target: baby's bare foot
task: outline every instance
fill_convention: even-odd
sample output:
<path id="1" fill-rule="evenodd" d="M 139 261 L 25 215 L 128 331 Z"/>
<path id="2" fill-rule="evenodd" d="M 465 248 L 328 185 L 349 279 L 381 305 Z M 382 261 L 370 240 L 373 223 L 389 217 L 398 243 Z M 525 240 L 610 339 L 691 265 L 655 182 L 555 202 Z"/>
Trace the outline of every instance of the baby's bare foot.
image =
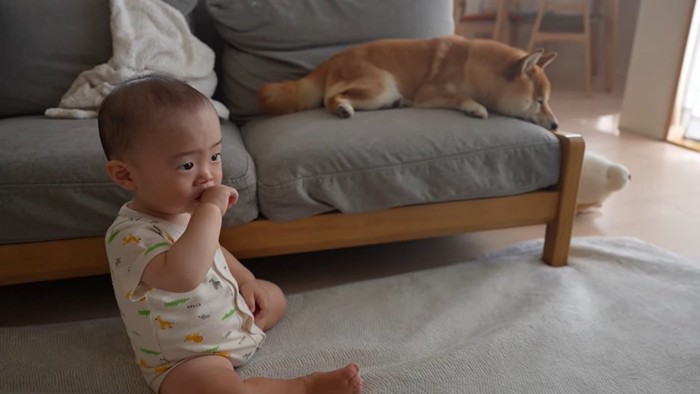
<path id="1" fill-rule="evenodd" d="M 330 393 L 339 394 L 359 394 L 362 390 L 362 380 L 360 374 L 360 369 L 357 364 L 352 363 L 342 368 L 326 372 L 319 372 L 308 375 L 303 378 L 306 388 L 308 394 L 326 394 Z"/>

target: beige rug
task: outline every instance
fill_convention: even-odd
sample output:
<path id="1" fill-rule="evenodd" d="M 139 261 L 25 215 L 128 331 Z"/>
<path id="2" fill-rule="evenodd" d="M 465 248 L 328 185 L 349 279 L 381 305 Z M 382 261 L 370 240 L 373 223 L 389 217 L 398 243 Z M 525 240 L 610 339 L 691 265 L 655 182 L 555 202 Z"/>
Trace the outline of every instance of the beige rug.
<path id="1" fill-rule="evenodd" d="M 568 267 L 553 269 L 539 262 L 542 241 L 529 241 L 471 262 L 289 296 L 289 316 L 270 332 L 266 343 L 249 364 L 239 370 L 242 376 L 289 377 L 339 366 L 353 360 L 362 365 L 367 393 L 700 393 L 700 263 L 691 263 L 672 253 L 632 238 L 575 238 Z M 106 319 L 74 323 L 0 329 L 0 392 L 85 393 L 148 393 L 132 360 L 131 350 L 119 319 Z"/>

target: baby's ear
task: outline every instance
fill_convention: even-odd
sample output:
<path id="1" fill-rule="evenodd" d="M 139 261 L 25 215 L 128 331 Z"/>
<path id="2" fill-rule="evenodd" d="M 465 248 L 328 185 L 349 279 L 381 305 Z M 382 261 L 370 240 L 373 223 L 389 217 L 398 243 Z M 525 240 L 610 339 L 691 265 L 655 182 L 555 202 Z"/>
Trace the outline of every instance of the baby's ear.
<path id="1" fill-rule="evenodd" d="M 136 189 L 136 185 L 133 180 L 128 166 L 126 163 L 120 160 L 109 160 L 106 166 L 107 171 L 112 181 L 124 189 L 132 191 Z"/>

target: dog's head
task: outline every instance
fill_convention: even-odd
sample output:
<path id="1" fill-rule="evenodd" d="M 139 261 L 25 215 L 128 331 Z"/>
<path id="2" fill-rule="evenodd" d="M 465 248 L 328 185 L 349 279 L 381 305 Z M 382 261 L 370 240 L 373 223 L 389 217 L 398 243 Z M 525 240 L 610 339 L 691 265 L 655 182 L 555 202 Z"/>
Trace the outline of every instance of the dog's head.
<path id="1" fill-rule="evenodd" d="M 558 128 L 558 122 L 548 103 L 550 92 L 550 84 L 544 70 L 558 55 L 553 52 L 545 53 L 543 48 L 521 57 L 509 64 L 505 71 L 505 77 L 508 82 L 504 87 L 506 91 L 501 92 L 498 106 L 499 112 L 537 124 L 549 130 L 554 131 Z"/>

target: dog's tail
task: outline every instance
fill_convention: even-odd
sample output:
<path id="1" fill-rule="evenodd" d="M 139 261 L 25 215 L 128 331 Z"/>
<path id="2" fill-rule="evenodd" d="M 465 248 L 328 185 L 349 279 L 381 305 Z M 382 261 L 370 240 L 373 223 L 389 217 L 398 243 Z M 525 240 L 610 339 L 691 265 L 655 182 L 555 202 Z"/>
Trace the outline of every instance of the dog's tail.
<path id="1" fill-rule="evenodd" d="M 260 108 L 266 113 L 271 114 L 283 114 L 301 111 L 321 107 L 323 104 L 327 68 L 327 64 L 323 64 L 302 79 L 268 83 L 262 86 L 258 92 L 258 100 Z"/>

